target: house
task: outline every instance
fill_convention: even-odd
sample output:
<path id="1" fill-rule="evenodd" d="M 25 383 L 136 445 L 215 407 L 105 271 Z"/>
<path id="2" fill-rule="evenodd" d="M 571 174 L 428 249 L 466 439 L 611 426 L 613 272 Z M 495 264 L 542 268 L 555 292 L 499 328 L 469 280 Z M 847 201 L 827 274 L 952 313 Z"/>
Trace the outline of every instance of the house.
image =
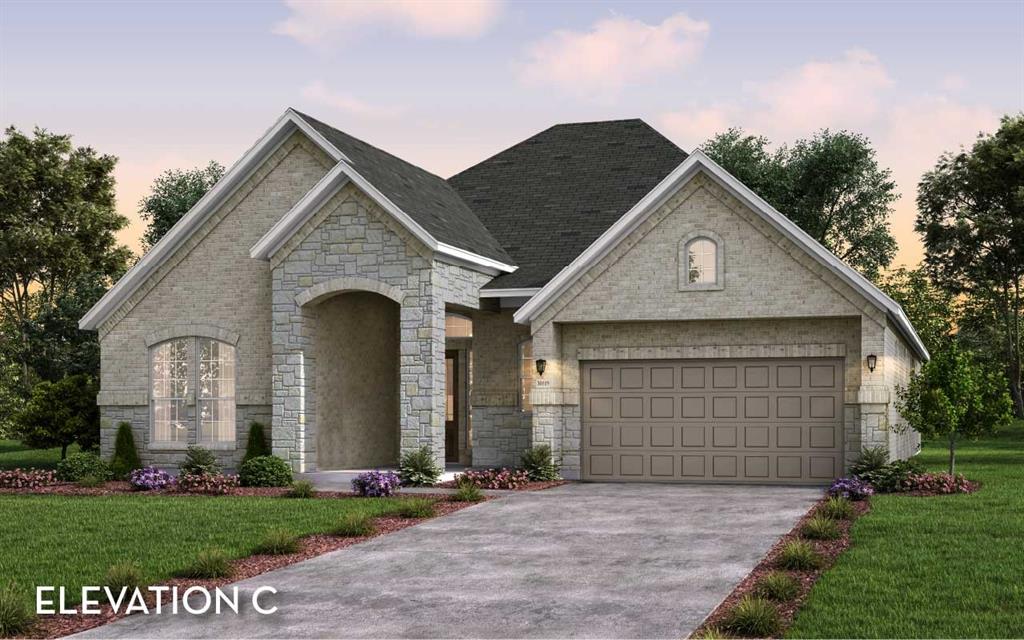
<path id="1" fill-rule="evenodd" d="M 840 473 L 862 447 L 887 444 L 893 457 L 907 457 L 919 447 L 916 434 L 895 431 L 894 391 L 929 354 L 899 306 L 698 150 L 688 155 L 641 120 L 556 125 L 446 180 L 290 108 L 166 236 L 87 313 L 80 326 L 100 333 L 102 451 L 110 455 L 117 423 L 131 422 L 145 463 L 174 466 L 191 443 L 214 449 L 229 467 L 239 463 L 252 420 L 270 425 L 273 451 L 300 471 L 364 468 L 395 464 L 399 454 L 428 444 L 440 461 L 477 466 L 516 465 L 523 449 L 548 443 L 570 479 L 822 484 Z"/>

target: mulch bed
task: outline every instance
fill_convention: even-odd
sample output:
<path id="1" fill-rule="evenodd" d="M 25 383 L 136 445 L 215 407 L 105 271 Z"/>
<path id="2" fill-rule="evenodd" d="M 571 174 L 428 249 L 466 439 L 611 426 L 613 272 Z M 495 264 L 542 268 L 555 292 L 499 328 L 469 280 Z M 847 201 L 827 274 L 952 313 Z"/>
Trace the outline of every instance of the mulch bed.
<path id="1" fill-rule="evenodd" d="M 0 488 L 0 495 L 19 494 L 82 496 L 133 495 L 138 496 L 181 496 L 214 495 L 197 492 L 185 492 L 170 490 L 138 491 L 132 489 L 127 481 L 109 481 L 98 487 L 82 487 L 74 483 L 62 482 L 37 488 L 27 489 Z M 273 497 L 282 497 L 290 491 L 290 487 L 235 487 L 226 494 L 215 494 L 224 496 Z M 335 498 L 358 497 L 356 493 L 344 491 L 314 491 L 314 498 Z M 395 497 L 425 495 L 427 494 L 402 494 L 400 490 Z M 431 494 L 431 497 L 445 497 L 439 494 Z"/>
<path id="2" fill-rule="evenodd" d="M 232 562 L 233 574 L 230 578 L 212 579 L 207 580 L 174 578 L 159 584 L 170 587 L 178 587 L 180 593 L 191 586 L 201 586 L 210 589 L 227 585 L 327 553 L 341 549 L 418 524 L 430 519 L 414 519 L 386 516 L 373 519 L 377 530 L 373 536 L 345 538 L 321 534 L 316 534 L 302 538 L 299 552 L 285 555 L 253 555 Z M 57 638 L 91 629 L 124 617 L 125 613 L 115 614 L 109 605 L 103 605 L 101 615 L 86 615 L 66 614 L 41 616 L 25 638 Z M 440 517 L 479 503 L 457 502 L 448 500 L 446 496 L 429 496 L 442 499 L 435 506 L 435 517 Z M 155 603 L 156 595 L 146 591 L 146 603 L 151 608 Z M 163 605 L 169 606 L 168 596 L 165 595 Z"/>
<path id="3" fill-rule="evenodd" d="M 521 486 L 514 489 L 503 489 L 501 490 L 522 491 L 537 491 L 568 484 L 570 481 L 564 479 L 553 481 L 530 481 Z M 453 480 L 440 483 L 434 486 L 440 488 L 458 488 L 457 481 Z"/>
<path id="4" fill-rule="evenodd" d="M 779 611 L 782 622 L 778 637 L 782 636 L 793 620 L 809 593 L 814 584 L 827 569 L 833 565 L 837 557 L 850 546 L 850 531 L 853 521 L 867 513 L 870 509 L 869 501 L 852 502 L 856 514 L 851 519 L 837 521 L 840 531 L 840 537 L 833 540 L 808 540 L 800 537 L 800 531 L 807 520 L 812 517 L 820 505 L 827 499 L 823 498 L 810 509 L 791 530 L 776 543 L 758 565 L 733 590 L 705 620 L 690 637 L 699 638 L 709 629 L 717 629 L 721 635 L 720 627 L 731 610 L 743 597 L 753 592 L 756 584 L 762 576 L 770 572 L 779 571 L 786 573 L 798 581 L 800 588 L 798 595 L 790 601 L 774 603 Z M 783 546 L 788 542 L 796 539 L 804 540 L 810 543 L 825 560 L 823 568 L 805 571 L 780 570 L 775 567 L 776 560 Z"/>

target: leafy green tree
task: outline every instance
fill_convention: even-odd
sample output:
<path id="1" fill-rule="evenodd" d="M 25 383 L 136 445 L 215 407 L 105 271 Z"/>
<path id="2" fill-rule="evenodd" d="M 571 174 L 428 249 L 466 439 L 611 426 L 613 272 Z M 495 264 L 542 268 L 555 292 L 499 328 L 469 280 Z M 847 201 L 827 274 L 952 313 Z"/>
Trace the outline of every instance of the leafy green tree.
<path id="1" fill-rule="evenodd" d="M 955 456 L 957 439 L 976 438 L 993 432 L 1001 426 L 1008 424 L 1012 416 L 1012 406 L 1005 379 L 1000 371 L 976 362 L 972 356 L 955 345 L 951 345 L 939 351 L 912 376 L 907 387 L 898 388 L 897 409 L 910 427 L 928 438 L 942 437 L 947 439 L 949 448 L 949 473 L 955 473 Z"/>
<path id="2" fill-rule="evenodd" d="M 1024 284 L 1024 114 L 1004 117 L 996 134 L 980 136 L 971 149 L 942 155 L 934 169 L 924 175 L 919 185 L 916 230 L 922 234 L 925 246 L 925 265 L 937 284 L 953 294 L 975 299 L 990 307 L 998 322 L 1003 362 L 1017 415 L 1024 416 L 1021 343 Z"/>
<path id="3" fill-rule="evenodd" d="M 823 129 L 809 139 L 799 140 L 790 147 L 784 146 L 770 152 L 770 142 L 764 137 L 747 135 L 740 129 L 730 129 L 706 142 L 702 148 L 704 152 L 845 262 L 872 278 L 876 277 L 880 269 L 889 265 L 896 252 L 897 244 L 889 229 L 889 219 L 898 196 L 889 170 L 880 168 L 868 139 L 861 135 L 845 131 L 833 132 Z"/>
<path id="4" fill-rule="evenodd" d="M 878 280 L 878 285 L 884 292 L 901 305 L 923 342 L 930 352 L 934 352 L 946 346 L 951 339 L 956 316 L 953 296 L 933 284 L 924 269 L 908 269 L 901 267 L 884 273 Z"/>
<path id="5" fill-rule="evenodd" d="M 166 170 L 155 179 L 147 196 L 139 202 L 139 212 L 142 218 L 148 221 L 148 226 L 142 238 L 147 249 L 156 244 L 180 218 L 184 216 L 224 175 L 226 169 L 216 161 L 212 161 L 204 168 Z"/>
<path id="6" fill-rule="evenodd" d="M 61 459 L 65 458 L 68 446 L 76 442 L 84 450 L 95 448 L 99 442 L 99 410 L 96 403 L 98 384 L 95 378 L 85 373 L 67 377 L 57 382 L 43 381 L 35 385 L 25 407 L 16 417 L 15 435 L 30 447 L 40 448 L 61 447 Z"/>

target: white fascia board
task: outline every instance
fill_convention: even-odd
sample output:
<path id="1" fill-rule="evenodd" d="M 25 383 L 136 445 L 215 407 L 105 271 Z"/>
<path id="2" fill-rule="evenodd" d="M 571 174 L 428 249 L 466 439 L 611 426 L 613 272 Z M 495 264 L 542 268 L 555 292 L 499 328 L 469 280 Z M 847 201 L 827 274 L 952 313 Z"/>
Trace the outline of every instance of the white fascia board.
<path id="1" fill-rule="evenodd" d="M 211 213 L 243 184 L 269 155 L 273 153 L 296 129 L 302 130 L 332 158 L 338 161 L 344 156 L 339 150 L 318 134 L 300 117 L 289 108 L 263 135 L 187 213 L 79 320 L 79 328 L 85 330 L 95 330 L 206 220 Z"/>
<path id="2" fill-rule="evenodd" d="M 533 296 L 540 292 L 541 288 L 537 287 L 535 288 L 528 288 L 482 289 L 480 292 L 480 298 L 498 298 L 511 297 L 528 298 Z"/>
<path id="3" fill-rule="evenodd" d="M 442 261 L 465 266 L 492 275 L 498 275 L 502 273 L 512 273 L 519 267 L 506 264 L 445 243 L 438 243 L 436 249 L 437 259 Z"/>
<path id="4" fill-rule="evenodd" d="M 923 360 L 931 358 L 928 351 L 900 306 L 855 269 L 846 264 L 782 214 L 699 150 L 695 150 L 692 154 L 604 233 L 578 257 L 555 276 L 545 287 L 514 314 L 515 323 L 528 324 L 590 267 L 603 257 L 641 222 L 699 170 L 704 170 L 731 193 L 761 215 L 786 237 L 800 246 L 894 320 L 901 333 Z"/>

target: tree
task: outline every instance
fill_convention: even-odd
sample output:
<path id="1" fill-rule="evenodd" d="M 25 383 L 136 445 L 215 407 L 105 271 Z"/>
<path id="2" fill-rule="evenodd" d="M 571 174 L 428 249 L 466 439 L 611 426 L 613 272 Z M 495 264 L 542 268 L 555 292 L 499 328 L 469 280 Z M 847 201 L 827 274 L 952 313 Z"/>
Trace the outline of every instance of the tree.
<path id="1" fill-rule="evenodd" d="M 907 387 L 898 388 L 897 408 L 909 427 L 928 437 L 945 437 L 949 442 L 949 474 L 955 473 L 956 440 L 963 438 L 974 438 L 994 432 L 998 428 L 1008 424 L 1012 416 L 1012 403 L 1007 391 L 1006 380 L 999 370 L 984 366 L 975 361 L 971 355 L 953 344 L 939 351 L 912 376 Z"/>
<path id="2" fill-rule="evenodd" d="M 799 140 L 791 147 L 782 146 L 772 153 L 769 141 L 765 137 L 747 135 L 740 129 L 731 129 L 714 137 L 703 145 L 703 151 L 837 256 L 873 279 L 881 268 L 888 266 L 895 254 L 897 245 L 890 231 L 888 220 L 898 196 L 889 170 L 880 168 L 867 138 L 851 132 L 822 130 L 809 139 Z"/>
<path id="3" fill-rule="evenodd" d="M 953 296 L 936 286 L 929 280 L 927 272 L 920 268 L 911 270 L 901 267 L 883 274 L 878 281 L 879 287 L 902 307 L 927 348 L 931 352 L 935 352 L 947 346 L 952 336 L 954 322 L 956 317 Z"/>
<path id="4" fill-rule="evenodd" d="M 95 378 L 85 373 L 67 377 L 55 383 L 44 381 L 36 384 L 24 409 L 16 417 L 15 435 L 30 447 L 40 448 L 61 447 L 61 459 L 65 458 L 68 446 L 77 442 L 82 449 L 92 449 L 99 444 L 99 411 L 96 401 L 98 384 Z"/>
<path id="5" fill-rule="evenodd" d="M 166 170 L 155 179 L 150 190 L 150 194 L 139 202 L 139 212 L 142 218 L 149 222 L 142 239 L 147 249 L 156 244 L 182 216 L 186 214 L 224 175 L 226 169 L 216 161 L 212 161 L 204 168 Z"/>
<path id="6" fill-rule="evenodd" d="M 934 169 L 924 175 L 919 185 L 916 230 L 922 234 L 926 250 L 925 264 L 936 283 L 951 293 L 980 301 L 991 306 L 998 320 L 1000 346 L 1016 414 L 1024 417 L 1024 393 L 1022 389 L 1022 294 L 1024 287 L 1024 114 L 1004 117 L 996 134 L 980 136 L 971 149 L 942 155 Z"/>

